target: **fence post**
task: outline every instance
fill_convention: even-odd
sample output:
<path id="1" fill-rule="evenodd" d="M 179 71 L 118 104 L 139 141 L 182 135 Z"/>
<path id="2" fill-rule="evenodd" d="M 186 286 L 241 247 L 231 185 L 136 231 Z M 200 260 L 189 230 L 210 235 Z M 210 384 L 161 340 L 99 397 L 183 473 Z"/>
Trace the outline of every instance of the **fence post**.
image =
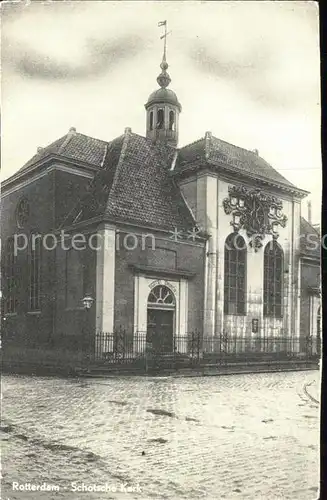
<path id="1" fill-rule="evenodd" d="M 220 334 L 220 363 L 225 362 L 226 362 L 227 354 L 228 338 L 226 333 L 224 332 Z"/>
<path id="2" fill-rule="evenodd" d="M 306 352 L 307 356 L 312 356 L 312 337 L 311 335 L 307 335 L 306 338 Z"/>
<path id="3" fill-rule="evenodd" d="M 150 342 L 146 341 L 145 350 L 145 373 L 147 374 L 149 370 L 149 353 L 151 359 L 152 347 L 152 342 Z"/>

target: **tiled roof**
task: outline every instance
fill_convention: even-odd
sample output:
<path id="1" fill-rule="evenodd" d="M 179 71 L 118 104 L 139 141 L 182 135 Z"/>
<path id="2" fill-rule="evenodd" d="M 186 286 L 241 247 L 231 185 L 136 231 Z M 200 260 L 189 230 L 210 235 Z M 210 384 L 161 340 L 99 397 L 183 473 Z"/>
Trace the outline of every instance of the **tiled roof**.
<path id="1" fill-rule="evenodd" d="M 103 166 L 89 186 L 87 191 L 75 211 L 65 220 L 65 225 L 71 224 L 78 213 L 77 223 L 101 215 L 108 218 L 164 230 L 188 230 L 194 226 L 194 220 L 178 188 L 169 174 L 169 169 L 176 150 L 170 146 L 156 145 L 150 140 L 127 131 L 124 136 L 113 141 L 109 145 Z"/>
<path id="2" fill-rule="evenodd" d="M 18 170 L 18 174 L 27 170 L 32 166 L 49 155 L 58 153 L 62 144 L 63 144 L 67 137 L 67 135 L 65 135 L 44 148 L 40 148 L 40 152 L 36 154 L 29 160 Z"/>
<path id="3" fill-rule="evenodd" d="M 86 162 L 95 166 L 100 166 L 105 154 L 106 142 L 101 140 L 90 137 L 80 133 L 70 131 L 69 133 L 42 149 L 27 162 L 18 172 L 22 172 L 27 170 L 36 163 L 50 155 L 54 154 L 77 161 Z"/>
<path id="4" fill-rule="evenodd" d="M 84 221 L 99 215 L 103 215 L 105 211 L 110 190 L 111 190 L 118 163 L 121 155 L 121 152 L 125 136 L 121 136 L 106 145 L 105 154 L 103 160 L 102 166 L 96 173 L 94 177 L 87 187 L 84 195 L 72 212 L 66 218 L 64 222 L 66 224 L 72 224 L 79 214 L 78 221 Z"/>
<path id="5" fill-rule="evenodd" d="M 305 219 L 301 216 L 300 225 L 300 246 L 301 254 L 306 256 L 320 260 L 321 250 L 321 239 L 318 231 Z"/>
<path id="6" fill-rule="evenodd" d="M 172 147 L 155 145 L 150 140 L 135 134 L 130 134 L 126 139 L 125 149 L 122 153 L 113 186 L 108 199 L 106 214 L 131 221 L 165 229 L 188 229 L 194 226 L 194 221 L 182 197 L 179 189 L 170 177 L 169 170 L 175 151 Z"/>
<path id="7" fill-rule="evenodd" d="M 179 156 L 176 166 L 176 172 L 183 171 L 198 165 L 202 161 L 202 165 L 206 164 L 215 166 L 224 165 L 246 175 L 273 182 L 286 187 L 297 189 L 293 184 L 284 177 L 255 152 L 244 149 L 212 136 L 210 135 L 180 149 Z"/>
<path id="8" fill-rule="evenodd" d="M 75 221 L 85 221 L 97 216 L 109 218 L 166 230 L 181 229 L 187 230 L 193 227 L 195 223 L 193 217 L 184 200 L 169 171 L 177 150 L 169 146 L 154 144 L 150 139 L 131 133 L 130 129 L 126 129 L 125 134 L 108 143 L 79 133 L 72 129 L 67 134 L 43 149 L 28 162 L 19 172 L 26 171 L 38 161 L 52 154 L 78 162 L 85 162 L 95 166 L 99 169 L 86 189 L 84 194 L 74 209 L 64 220 L 64 226 L 71 225 Z M 174 173 L 183 171 L 193 167 L 200 168 L 205 165 L 214 166 L 224 165 L 242 173 L 273 182 L 285 188 L 297 188 L 254 152 L 243 149 L 216 138 L 207 133 L 206 137 L 180 149 L 178 153 Z M 317 232 L 310 226 L 312 231 Z"/>

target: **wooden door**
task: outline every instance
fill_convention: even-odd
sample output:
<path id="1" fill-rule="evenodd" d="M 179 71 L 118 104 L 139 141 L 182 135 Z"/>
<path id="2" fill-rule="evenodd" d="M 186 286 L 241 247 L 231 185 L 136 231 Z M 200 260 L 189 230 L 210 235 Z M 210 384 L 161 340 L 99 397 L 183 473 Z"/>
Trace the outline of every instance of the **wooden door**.
<path id="1" fill-rule="evenodd" d="M 151 343 L 153 349 L 157 352 L 173 352 L 173 329 L 174 311 L 170 310 L 152 309 L 148 309 L 147 321 L 147 342 Z"/>

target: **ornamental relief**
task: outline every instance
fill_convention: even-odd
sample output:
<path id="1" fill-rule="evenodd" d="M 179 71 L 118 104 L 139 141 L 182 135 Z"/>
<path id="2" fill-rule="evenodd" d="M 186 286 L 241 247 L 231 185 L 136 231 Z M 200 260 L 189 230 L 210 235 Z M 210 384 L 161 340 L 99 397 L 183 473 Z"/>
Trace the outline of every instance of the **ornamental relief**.
<path id="1" fill-rule="evenodd" d="M 237 233 L 241 228 L 245 230 L 248 237 L 251 238 L 250 245 L 257 251 L 262 245 L 262 241 L 266 235 L 272 235 L 275 240 L 279 237 L 278 226 L 286 227 L 287 217 L 282 213 L 283 206 L 281 200 L 273 196 L 265 194 L 258 189 L 249 189 L 242 186 L 233 186 L 229 185 L 228 190 L 229 196 L 223 200 L 223 206 L 224 210 L 227 215 L 232 215 L 232 220 L 230 223 Z"/>
<path id="2" fill-rule="evenodd" d="M 30 206 L 28 201 L 26 198 L 22 198 L 19 202 L 16 208 L 16 222 L 17 226 L 19 229 L 23 229 L 25 225 L 28 221 L 30 214 Z"/>

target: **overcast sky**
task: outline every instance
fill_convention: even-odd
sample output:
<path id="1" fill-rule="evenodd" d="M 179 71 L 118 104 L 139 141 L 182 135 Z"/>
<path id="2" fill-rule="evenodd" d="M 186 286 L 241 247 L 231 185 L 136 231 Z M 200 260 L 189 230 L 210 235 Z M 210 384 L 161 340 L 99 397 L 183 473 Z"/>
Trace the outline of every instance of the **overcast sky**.
<path id="1" fill-rule="evenodd" d="M 150 93 L 157 88 L 156 79 L 162 54 L 161 28 L 157 27 L 158 22 L 167 19 L 169 30 L 167 58 L 172 81 L 170 86 L 177 94 L 183 108 L 180 120 L 180 146 L 204 136 L 207 130 L 222 139 L 247 149 L 258 149 L 260 155 L 297 186 L 311 191 L 314 223 L 320 221 L 321 177 L 320 129 L 320 95 L 318 6 L 313 2 L 248 2 L 127 2 L 34 2 L 24 5 L 2 4 L 2 179 L 10 176 L 35 154 L 38 146 L 44 146 L 68 132 L 73 125 L 79 132 L 106 140 L 121 135 L 128 125 L 136 133 L 145 134 L 145 103 Z M 303 216 L 307 215 L 306 200 L 303 204 Z"/>

